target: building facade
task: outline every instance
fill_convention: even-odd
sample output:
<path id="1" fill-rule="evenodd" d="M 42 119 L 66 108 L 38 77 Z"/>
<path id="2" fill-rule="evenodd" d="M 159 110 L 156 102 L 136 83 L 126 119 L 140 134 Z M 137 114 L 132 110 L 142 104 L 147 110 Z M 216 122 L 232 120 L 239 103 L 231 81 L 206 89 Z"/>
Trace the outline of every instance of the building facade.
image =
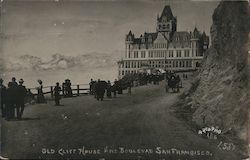
<path id="1" fill-rule="evenodd" d="M 194 29 L 192 32 L 182 31 L 177 31 L 177 18 L 173 16 L 173 14 L 170 6 L 166 5 L 163 10 L 162 14 L 159 16 L 157 16 L 157 21 L 156 32 L 152 33 L 145 33 L 138 38 L 130 31 L 126 36 L 125 41 L 125 55 L 118 63 L 119 78 L 122 78 L 124 75 L 132 73 L 137 73 L 142 70 L 155 68 L 156 69 L 170 70 L 174 71 L 179 70 L 193 70 L 199 68 L 201 64 L 203 57 L 204 52 L 208 49 L 209 43 L 209 38 L 205 32 L 200 33 L 196 27 Z"/>

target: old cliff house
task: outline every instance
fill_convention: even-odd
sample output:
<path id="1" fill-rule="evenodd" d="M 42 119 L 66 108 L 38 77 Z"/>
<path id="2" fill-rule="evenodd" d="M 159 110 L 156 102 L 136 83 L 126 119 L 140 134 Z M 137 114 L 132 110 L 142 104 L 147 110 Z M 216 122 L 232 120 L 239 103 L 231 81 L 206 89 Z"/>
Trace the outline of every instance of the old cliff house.
<path id="1" fill-rule="evenodd" d="M 157 21 L 156 32 L 150 33 L 145 33 L 138 38 L 137 39 L 131 30 L 126 36 L 125 41 L 125 54 L 123 58 L 118 62 L 119 74 L 119 78 L 120 78 L 127 74 L 135 73 L 139 72 L 144 69 L 156 69 L 180 71 L 183 70 L 194 70 L 200 67 L 203 58 L 204 52 L 208 49 L 209 43 L 209 38 L 205 32 L 200 33 L 196 27 L 194 29 L 192 32 L 182 31 L 177 31 L 177 17 L 173 16 L 173 14 L 170 6 L 166 5 L 163 10 L 160 16 L 157 16 Z"/>

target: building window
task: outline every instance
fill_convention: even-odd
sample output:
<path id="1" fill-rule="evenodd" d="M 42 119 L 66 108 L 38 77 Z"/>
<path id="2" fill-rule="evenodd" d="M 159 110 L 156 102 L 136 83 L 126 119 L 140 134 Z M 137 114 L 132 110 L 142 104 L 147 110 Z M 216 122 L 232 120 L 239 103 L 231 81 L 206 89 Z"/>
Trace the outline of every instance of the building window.
<path id="1" fill-rule="evenodd" d="M 181 57 L 181 50 L 177 50 L 177 57 Z"/>
<path id="2" fill-rule="evenodd" d="M 196 51 L 196 56 L 199 56 L 199 54 L 197 50 Z"/>
<path id="3" fill-rule="evenodd" d="M 144 50 L 143 52 L 142 50 L 141 54 L 141 58 L 145 58 L 145 54 L 146 55 Z"/>
<path id="4" fill-rule="evenodd" d="M 169 51 L 169 57 L 173 57 L 173 51 L 171 51 L 173 50 Z"/>
<path id="5" fill-rule="evenodd" d="M 185 50 L 184 52 L 184 56 L 187 57 L 189 57 L 189 50 Z"/>
<path id="6" fill-rule="evenodd" d="M 131 58 L 131 52 L 129 50 L 128 58 Z"/>
<path id="7" fill-rule="evenodd" d="M 138 51 L 135 51 L 134 54 L 134 58 L 138 58 Z"/>

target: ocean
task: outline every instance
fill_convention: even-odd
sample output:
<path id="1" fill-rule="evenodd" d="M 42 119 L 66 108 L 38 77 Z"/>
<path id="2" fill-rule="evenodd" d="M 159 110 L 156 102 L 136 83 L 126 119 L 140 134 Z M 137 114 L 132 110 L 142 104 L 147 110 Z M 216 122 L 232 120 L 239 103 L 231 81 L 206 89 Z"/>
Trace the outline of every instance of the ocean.
<path id="1" fill-rule="evenodd" d="M 38 84 L 37 80 L 40 79 L 43 81 L 43 86 L 55 86 L 56 82 L 63 83 L 65 79 L 70 79 L 73 86 L 79 84 L 84 85 L 88 85 L 92 77 L 95 80 L 101 79 L 102 80 L 108 80 L 113 81 L 118 78 L 118 71 L 116 67 L 112 66 L 113 67 L 97 68 L 80 68 L 53 70 L 47 70 L 35 71 L 31 69 L 32 70 L 24 70 L 5 72 L 1 75 L 4 80 L 4 84 L 7 85 L 10 80 L 11 82 L 11 78 L 14 77 L 17 79 L 17 82 L 21 77 L 24 81 L 24 85 L 28 88 L 34 88 L 38 86 Z"/>

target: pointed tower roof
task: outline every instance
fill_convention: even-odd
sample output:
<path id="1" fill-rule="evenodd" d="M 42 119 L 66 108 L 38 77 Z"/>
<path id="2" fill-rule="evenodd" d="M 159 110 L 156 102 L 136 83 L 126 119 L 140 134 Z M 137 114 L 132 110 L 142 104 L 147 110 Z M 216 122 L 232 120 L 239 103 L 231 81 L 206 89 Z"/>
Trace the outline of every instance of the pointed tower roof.
<path id="1" fill-rule="evenodd" d="M 201 35 L 200 34 L 196 26 L 195 27 L 193 32 L 193 36 L 191 37 L 195 38 L 197 38 Z"/>
<path id="2" fill-rule="evenodd" d="M 169 5 L 166 5 L 164 8 L 162 13 L 160 17 L 160 19 L 161 21 L 163 17 L 167 17 L 167 19 L 171 19 L 174 18 L 171 8 Z"/>
<path id="3" fill-rule="evenodd" d="M 128 34 L 128 35 L 132 35 L 131 29 Z"/>

